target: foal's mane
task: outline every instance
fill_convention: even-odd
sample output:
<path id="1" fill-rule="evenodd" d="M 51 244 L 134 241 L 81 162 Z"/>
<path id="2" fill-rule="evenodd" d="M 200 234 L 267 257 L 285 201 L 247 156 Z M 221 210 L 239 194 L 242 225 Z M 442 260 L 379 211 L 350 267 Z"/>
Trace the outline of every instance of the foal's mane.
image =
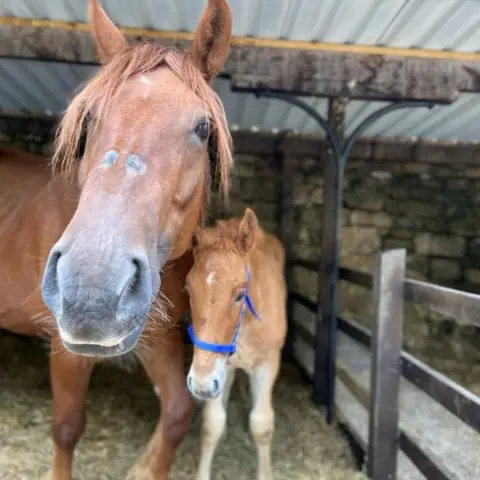
<path id="1" fill-rule="evenodd" d="M 199 254 L 207 254 L 213 252 L 234 253 L 238 253 L 238 249 L 237 240 L 239 231 L 239 227 L 243 217 L 235 217 L 227 220 L 218 220 L 214 226 L 203 228 L 198 238 L 198 243 L 195 251 Z M 260 226 L 256 227 L 260 230 Z"/>
<path id="2" fill-rule="evenodd" d="M 95 122 L 103 117 L 111 100 L 122 86 L 133 76 L 146 73 L 161 67 L 166 67 L 176 75 L 200 98 L 212 120 L 212 136 L 215 142 L 215 148 L 223 193 L 227 195 L 229 179 L 228 175 L 232 162 L 232 142 L 223 105 L 219 97 L 205 80 L 188 52 L 180 52 L 172 48 L 153 43 L 138 43 L 126 47 L 98 72 L 72 100 L 60 122 L 55 141 L 55 151 L 52 161 L 52 167 L 68 175 L 74 171 L 77 163 L 76 156 L 82 135 L 86 134 L 86 120 L 91 110 L 95 109 Z"/>

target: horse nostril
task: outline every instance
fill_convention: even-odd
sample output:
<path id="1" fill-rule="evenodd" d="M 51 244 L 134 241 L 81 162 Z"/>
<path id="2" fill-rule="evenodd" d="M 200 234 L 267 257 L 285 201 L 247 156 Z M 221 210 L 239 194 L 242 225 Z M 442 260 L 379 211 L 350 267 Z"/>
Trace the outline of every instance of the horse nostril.
<path id="1" fill-rule="evenodd" d="M 63 253 L 59 250 L 55 250 L 51 252 L 50 257 L 47 261 L 46 269 L 50 275 L 57 277 L 58 271 L 57 273 L 58 265 L 59 261 Z"/>
<path id="2" fill-rule="evenodd" d="M 59 279 L 58 266 L 62 253 L 59 249 L 53 249 L 46 263 L 42 281 L 42 295 L 46 305 L 52 312 L 57 312 L 61 305 L 59 282 L 61 280 Z"/>
<path id="3" fill-rule="evenodd" d="M 214 379 L 213 382 L 214 391 L 217 392 L 219 389 L 219 384 L 218 380 Z"/>
<path id="4" fill-rule="evenodd" d="M 143 318 L 148 310 L 152 297 L 152 290 L 153 286 L 151 273 L 148 260 L 147 258 L 140 255 L 132 255 L 124 265 L 122 279 L 118 284 L 117 291 L 118 299 L 117 318 L 130 318 L 134 317 Z"/>
<path id="5" fill-rule="evenodd" d="M 133 269 L 134 267 L 134 273 L 129 283 L 129 287 L 130 292 L 135 293 L 140 289 L 141 277 L 141 262 L 137 259 L 132 259 Z"/>

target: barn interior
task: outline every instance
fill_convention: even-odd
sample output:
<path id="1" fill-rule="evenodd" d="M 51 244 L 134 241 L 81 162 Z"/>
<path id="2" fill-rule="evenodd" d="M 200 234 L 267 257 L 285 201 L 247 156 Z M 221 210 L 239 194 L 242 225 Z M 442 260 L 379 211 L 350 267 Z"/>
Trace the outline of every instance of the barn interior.
<path id="1" fill-rule="evenodd" d="M 480 3 L 470 0 L 231 0 L 234 36 L 229 62 L 213 86 L 223 101 L 233 138 L 235 157 L 229 206 L 215 193 L 208 220 L 242 214 L 248 205 L 255 210 L 264 229 L 280 236 L 287 250 L 290 332 L 282 372 L 274 393 L 277 418 L 273 447 L 275 479 L 362 479 L 368 476 L 357 446 L 368 437 L 368 408 L 359 399 L 349 378 L 356 377 L 368 391 L 369 350 L 342 330 L 342 319 L 351 319 L 359 327 L 372 330 L 375 306 L 372 292 L 335 267 L 371 274 L 378 253 L 395 247 L 407 250 L 406 277 L 480 295 L 480 231 L 476 217 L 480 202 Z M 0 143 L 48 156 L 52 153 L 55 127 L 73 95 L 98 69 L 98 60 L 89 32 L 86 1 L 62 0 L 0 0 Z M 159 414 L 158 399 L 138 365 L 101 365 L 94 374 L 89 395 L 87 430 L 76 452 L 75 475 L 80 480 L 111 480 L 125 477 L 152 432 Z M 52 445 L 50 437 L 51 401 L 48 373 L 48 347 L 40 341 L 0 331 L 0 480 L 39 479 L 49 467 Z M 430 454 L 446 477 L 430 477 L 401 451 L 398 464 L 398 479 L 413 480 L 428 478 L 480 479 L 480 462 L 473 446 L 478 442 L 478 424 L 469 426 L 404 380 L 400 412 L 402 428 L 415 432 L 417 443 Z M 480 403 L 480 322 L 472 326 L 405 301 L 403 339 L 404 350 L 460 386 Z M 188 45 L 207 1 L 102 0 L 103 8 L 131 41 L 142 39 L 183 48 Z M 229 408 L 228 433 L 214 460 L 214 478 L 252 478 L 255 471 L 255 449 L 246 424 L 249 399 L 246 378 L 239 378 Z M 193 478 L 199 457 L 199 404 L 192 430 L 179 451 L 172 479 Z M 339 152 L 328 145 L 325 129 L 338 142 Z M 337 162 L 350 138 L 350 152 Z"/>

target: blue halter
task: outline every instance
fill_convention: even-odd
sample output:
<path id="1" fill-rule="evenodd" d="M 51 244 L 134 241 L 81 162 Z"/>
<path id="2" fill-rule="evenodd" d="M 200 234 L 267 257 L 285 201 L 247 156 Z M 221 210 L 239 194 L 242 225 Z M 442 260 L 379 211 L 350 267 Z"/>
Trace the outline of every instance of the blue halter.
<path id="1" fill-rule="evenodd" d="M 226 354 L 233 354 L 236 350 L 236 344 L 241 325 L 246 315 L 248 309 L 257 320 L 261 320 L 255 309 L 248 290 L 248 285 L 250 278 L 250 271 L 247 265 L 246 268 L 246 272 L 247 284 L 243 302 L 240 313 L 238 322 L 234 333 L 232 342 L 229 344 L 220 344 L 205 342 L 196 337 L 192 325 L 188 326 L 188 332 L 192 342 L 197 348 L 215 353 Z"/>

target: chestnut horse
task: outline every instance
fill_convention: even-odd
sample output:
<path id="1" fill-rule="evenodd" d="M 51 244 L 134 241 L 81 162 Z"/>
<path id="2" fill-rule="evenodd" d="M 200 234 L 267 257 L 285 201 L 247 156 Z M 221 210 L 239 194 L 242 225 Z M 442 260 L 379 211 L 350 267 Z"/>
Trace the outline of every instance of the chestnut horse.
<path id="1" fill-rule="evenodd" d="M 285 253 L 281 241 L 262 230 L 253 211 L 247 208 L 243 217 L 218 222 L 216 227 L 199 230 L 194 235 L 194 265 L 187 277 L 187 289 L 190 295 L 192 324 L 189 331 L 194 347 L 193 361 L 187 378 L 188 387 L 194 396 L 206 401 L 203 411 L 201 449 L 201 457 L 197 476 L 197 480 L 207 480 L 211 478 L 211 465 L 216 447 L 225 430 L 226 420 L 226 408 L 236 369 L 242 369 L 249 375 L 253 404 L 250 416 L 250 429 L 256 443 L 258 460 L 257 479 L 262 480 L 272 479 L 270 448 L 274 427 L 274 412 L 272 406 L 272 391 L 280 365 L 281 350 L 285 341 L 287 327 L 286 318 L 286 286 L 284 276 Z"/>
<path id="2" fill-rule="evenodd" d="M 52 345 L 50 364 L 54 411 L 52 431 L 55 447 L 50 479 L 71 480 L 73 451 L 84 430 L 86 397 L 92 369 L 100 359 L 135 352 L 161 397 L 161 420 L 134 474 L 137 480 L 167 479 L 176 449 L 188 431 L 193 409 L 191 398 L 185 383 L 182 335 L 175 327 L 188 303 L 183 284 L 193 261 L 189 249 L 193 232 L 204 216 L 210 193 L 209 146 L 215 147 L 225 194 L 228 190 L 228 176 L 232 161 L 230 136 L 223 106 L 210 84 L 226 62 L 231 34 L 231 14 L 226 0 L 209 0 L 189 51 L 183 53 L 157 44 L 138 43 L 131 46 L 95 0 L 88 0 L 91 29 L 102 65 L 101 69 L 72 100 L 59 126 L 52 163 L 58 174 L 53 177 L 40 158 L 5 150 L 0 161 L 0 262 L 3 272 L 0 281 L 0 327 L 26 335 L 49 335 Z M 85 134 L 85 150 L 80 162 L 76 157 Z"/>

